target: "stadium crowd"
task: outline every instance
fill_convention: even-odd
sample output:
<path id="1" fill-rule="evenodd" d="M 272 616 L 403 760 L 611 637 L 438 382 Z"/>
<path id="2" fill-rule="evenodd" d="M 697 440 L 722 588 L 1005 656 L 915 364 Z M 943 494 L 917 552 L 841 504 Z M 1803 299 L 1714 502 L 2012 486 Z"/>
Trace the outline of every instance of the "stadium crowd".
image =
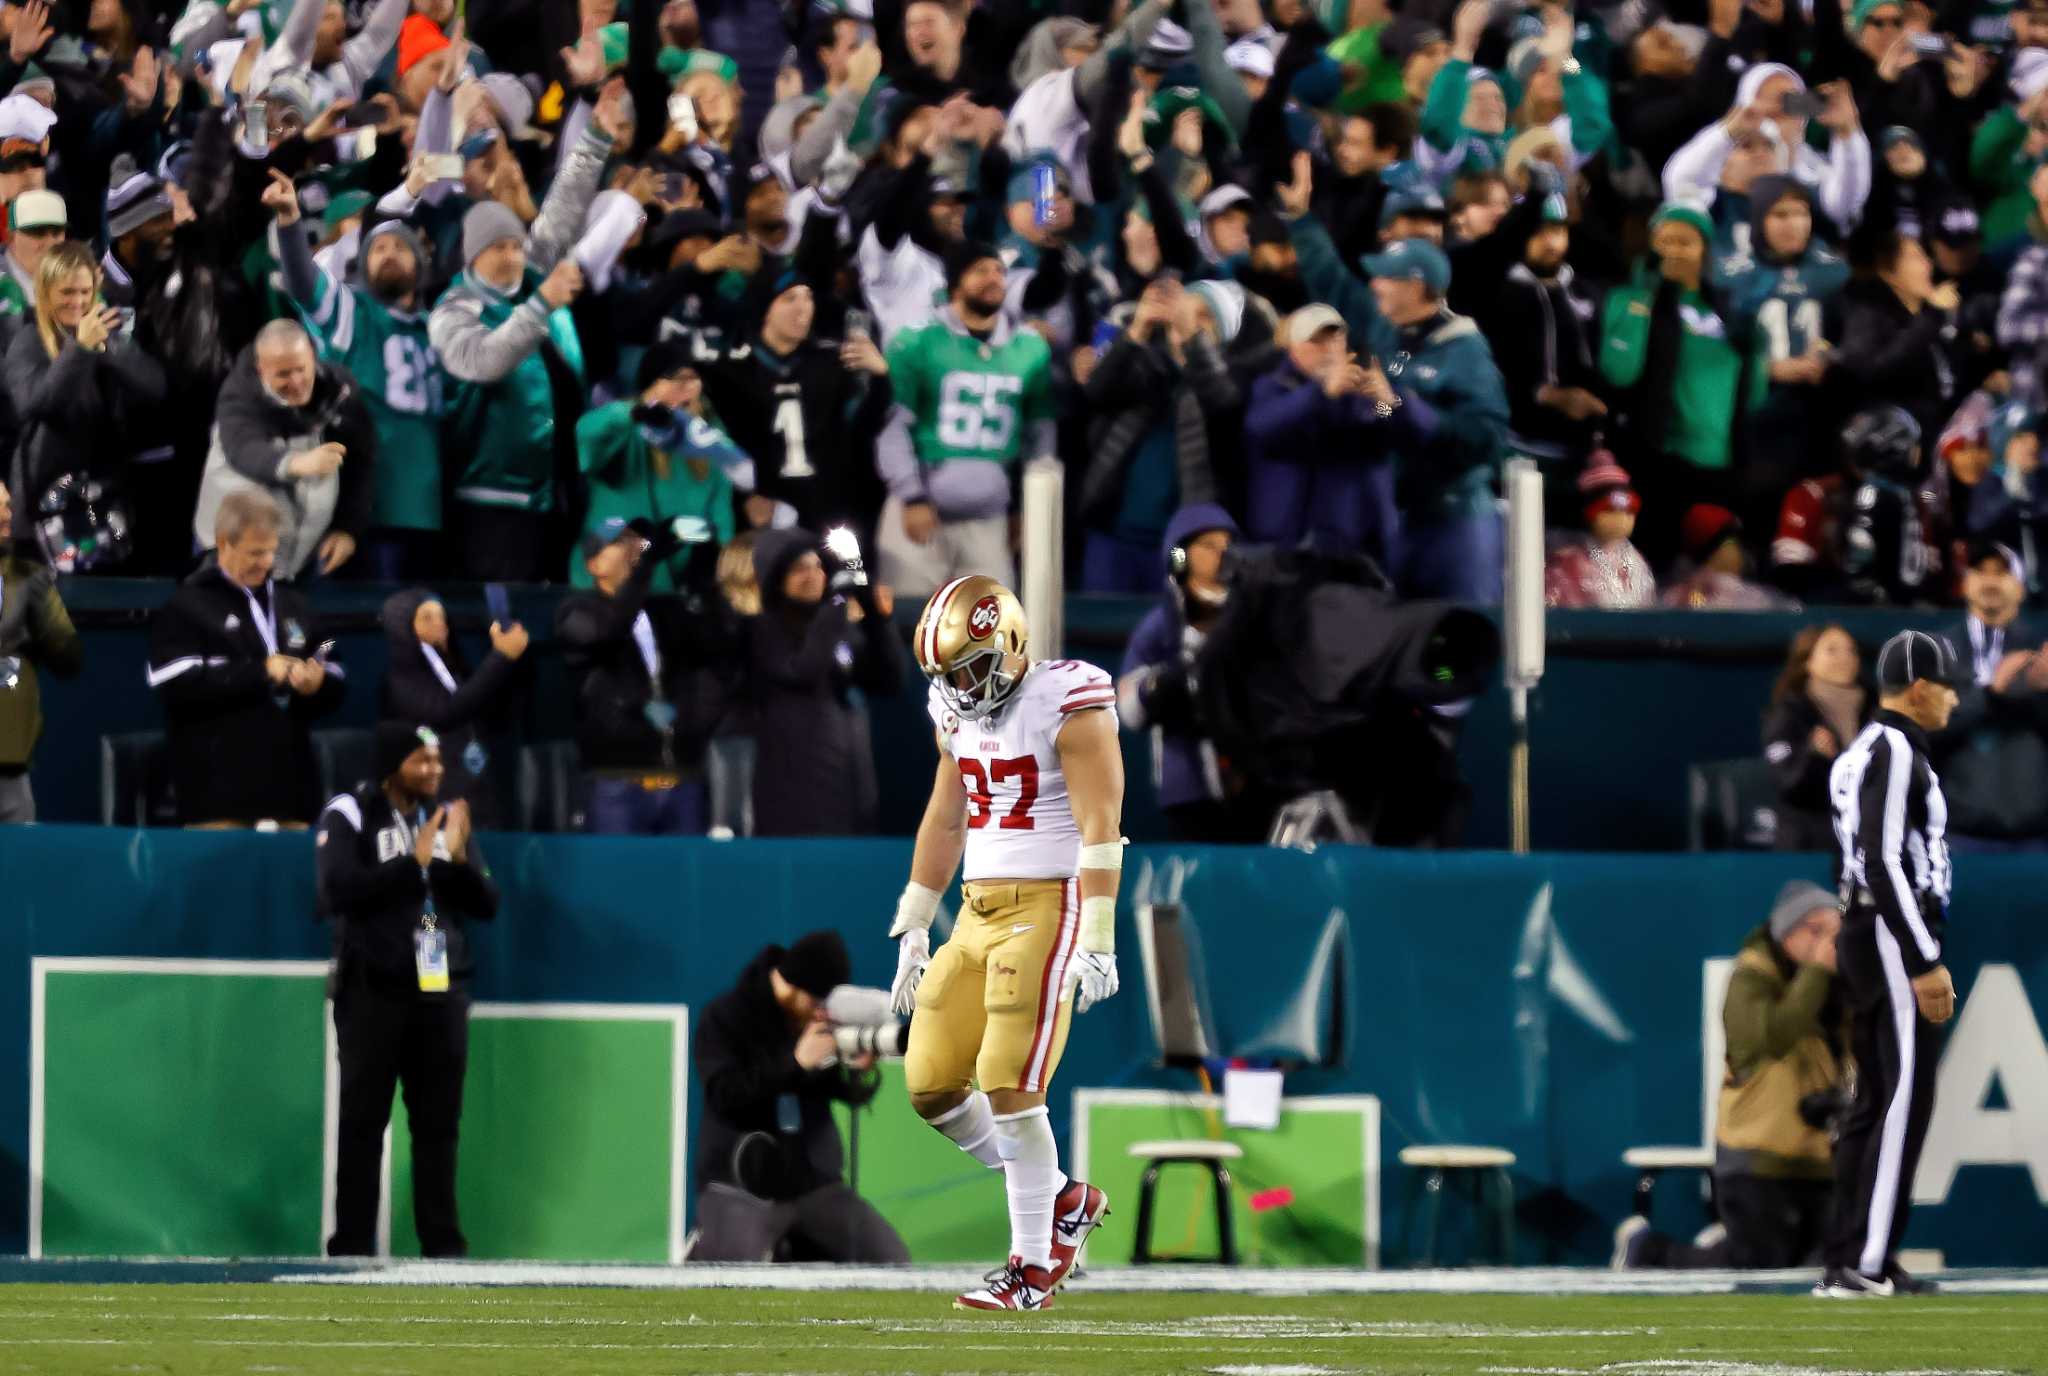
<path id="1" fill-rule="evenodd" d="M 1616 5 L 1278 0 L 787 0 L 348 0 L 34 0 L 0 6 L 0 327 L 14 557 L 62 573 L 185 578 L 183 597 L 250 604 L 260 622 L 316 579 L 571 584 L 553 631 L 578 680 L 582 765 L 617 776 L 592 807 L 620 827 L 701 829 L 702 799 L 656 794 L 735 713 L 828 723 L 798 756 L 759 771 L 838 809 L 793 830 L 859 830 L 873 803 L 858 691 L 894 691 L 907 667 L 887 618 L 960 571 L 1012 578 L 1025 465 L 1064 465 L 1074 591 L 1157 594 L 1173 561 L 1179 586 L 1125 678 L 1213 614 L 1214 554 L 1231 539 L 1371 556 L 1405 597 L 1499 599 L 1502 464 L 1534 459 L 1553 526 L 1545 592 L 1555 607 L 1963 606 L 1983 549 L 2012 556 L 2022 602 L 2038 584 L 2048 299 L 2048 1 L 1628 0 Z M 399 701 L 456 733 L 454 765 L 528 639 L 504 619 L 472 678 L 424 593 L 387 605 Z M 234 690 L 305 717 L 337 691 L 317 637 Z M 221 665 L 178 646 L 167 607 L 150 671 L 177 732 L 178 699 Z M 1807 745 L 1853 724 L 1836 701 L 1807 722 Z M 214 550 L 226 528 L 262 536 L 255 554 Z"/>

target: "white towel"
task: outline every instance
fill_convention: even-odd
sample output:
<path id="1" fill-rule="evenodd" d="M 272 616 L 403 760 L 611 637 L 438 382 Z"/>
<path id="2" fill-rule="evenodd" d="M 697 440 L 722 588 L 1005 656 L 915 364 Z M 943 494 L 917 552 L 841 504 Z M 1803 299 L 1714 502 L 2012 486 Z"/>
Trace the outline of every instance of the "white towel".
<path id="1" fill-rule="evenodd" d="M 595 198 L 587 215 L 583 234 L 573 251 L 574 259 L 583 272 L 590 288 L 597 291 L 606 290 L 612 272 L 627 243 L 646 221 L 644 209 L 631 195 L 623 191 L 612 190 L 601 193 Z"/>

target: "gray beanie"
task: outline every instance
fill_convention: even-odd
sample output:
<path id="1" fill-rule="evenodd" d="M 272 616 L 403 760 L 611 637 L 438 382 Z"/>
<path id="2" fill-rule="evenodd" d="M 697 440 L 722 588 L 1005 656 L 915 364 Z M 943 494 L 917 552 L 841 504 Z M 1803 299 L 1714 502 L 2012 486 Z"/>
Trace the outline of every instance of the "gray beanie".
<path id="1" fill-rule="evenodd" d="M 1780 890 L 1769 916 L 1768 927 L 1773 941 L 1782 944 L 1786 937 L 1816 908 L 1835 909 L 1838 905 L 1837 895 L 1814 883 L 1807 881 L 1790 881 Z"/>
<path id="2" fill-rule="evenodd" d="M 526 227 L 510 208 L 498 201 L 484 201 L 472 207 L 464 217 L 462 225 L 462 260 L 465 270 L 487 249 L 496 243 L 508 239 L 515 239 L 524 247 L 528 239 Z"/>
<path id="3" fill-rule="evenodd" d="M 405 220 L 397 218 L 387 218 L 372 225 L 362 237 L 360 260 L 366 260 L 370 244 L 380 236 L 397 236 L 412 250 L 418 274 L 423 278 L 432 266 L 432 256 L 420 234 Z"/>

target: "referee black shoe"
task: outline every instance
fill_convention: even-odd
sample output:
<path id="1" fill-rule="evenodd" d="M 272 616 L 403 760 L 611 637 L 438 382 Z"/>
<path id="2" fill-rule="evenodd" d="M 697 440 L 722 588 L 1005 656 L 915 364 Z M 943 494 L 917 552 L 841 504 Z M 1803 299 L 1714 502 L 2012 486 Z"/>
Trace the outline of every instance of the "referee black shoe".
<path id="1" fill-rule="evenodd" d="M 1888 1298 L 1897 1293 L 1891 1280 L 1887 1278 L 1872 1278 L 1852 1268 L 1828 1267 L 1811 1293 L 1817 1297 L 1840 1299 Z"/>
<path id="2" fill-rule="evenodd" d="M 1895 1294 L 1902 1296 L 1922 1296 L 1938 1293 L 1940 1289 L 1939 1282 L 1914 1278 L 1895 1260 L 1887 1260 L 1883 1278 L 1891 1283 Z"/>

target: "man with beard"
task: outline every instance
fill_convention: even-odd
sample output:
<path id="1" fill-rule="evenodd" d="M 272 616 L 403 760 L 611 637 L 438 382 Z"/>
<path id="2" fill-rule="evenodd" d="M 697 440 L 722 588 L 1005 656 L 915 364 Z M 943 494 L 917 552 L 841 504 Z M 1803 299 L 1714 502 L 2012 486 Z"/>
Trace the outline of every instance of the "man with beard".
<path id="1" fill-rule="evenodd" d="M 324 360 L 341 364 L 357 380 L 376 434 L 378 457 L 371 523 L 357 567 L 362 576 L 384 581 L 414 581 L 436 577 L 442 522 L 439 424 L 446 377 L 429 337 L 420 286 L 431 257 L 419 235 L 404 220 L 386 219 L 368 228 L 358 260 L 360 281 L 344 285 L 316 264 L 300 225 L 300 204 L 290 179 L 275 171 L 263 201 L 274 213 L 270 247 L 281 265 L 285 287 Z"/>
<path id="2" fill-rule="evenodd" d="M 1002 261 L 987 244 L 964 241 L 949 248 L 945 258 L 949 303 L 931 324 L 897 334 L 886 360 L 896 407 L 878 445 L 877 466 L 889 493 L 876 536 L 883 578 L 900 596 L 923 598 L 953 577 L 980 572 L 1007 584 L 1014 581 L 1009 526 L 1014 469 L 1023 458 L 1055 454 L 1055 421 L 1051 399 L 1049 346 L 1037 332 L 1015 328 L 1005 314 L 1006 276 Z"/>
<path id="3" fill-rule="evenodd" d="M 1577 280 L 1566 259 L 1570 246 L 1570 230 L 1560 201 L 1547 209 L 1540 227 L 1524 237 L 1521 261 L 1509 270 L 1484 321 L 1493 339 L 1518 341 L 1517 347 L 1501 349 L 1497 357 L 1509 401 L 1509 446 L 1514 453 L 1536 459 L 1547 479 L 1546 498 L 1552 509 L 1570 512 L 1582 501 L 1573 484 L 1608 408 L 1596 392 L 1601 384 L 1594 360 L 1596 296 Z"/>

